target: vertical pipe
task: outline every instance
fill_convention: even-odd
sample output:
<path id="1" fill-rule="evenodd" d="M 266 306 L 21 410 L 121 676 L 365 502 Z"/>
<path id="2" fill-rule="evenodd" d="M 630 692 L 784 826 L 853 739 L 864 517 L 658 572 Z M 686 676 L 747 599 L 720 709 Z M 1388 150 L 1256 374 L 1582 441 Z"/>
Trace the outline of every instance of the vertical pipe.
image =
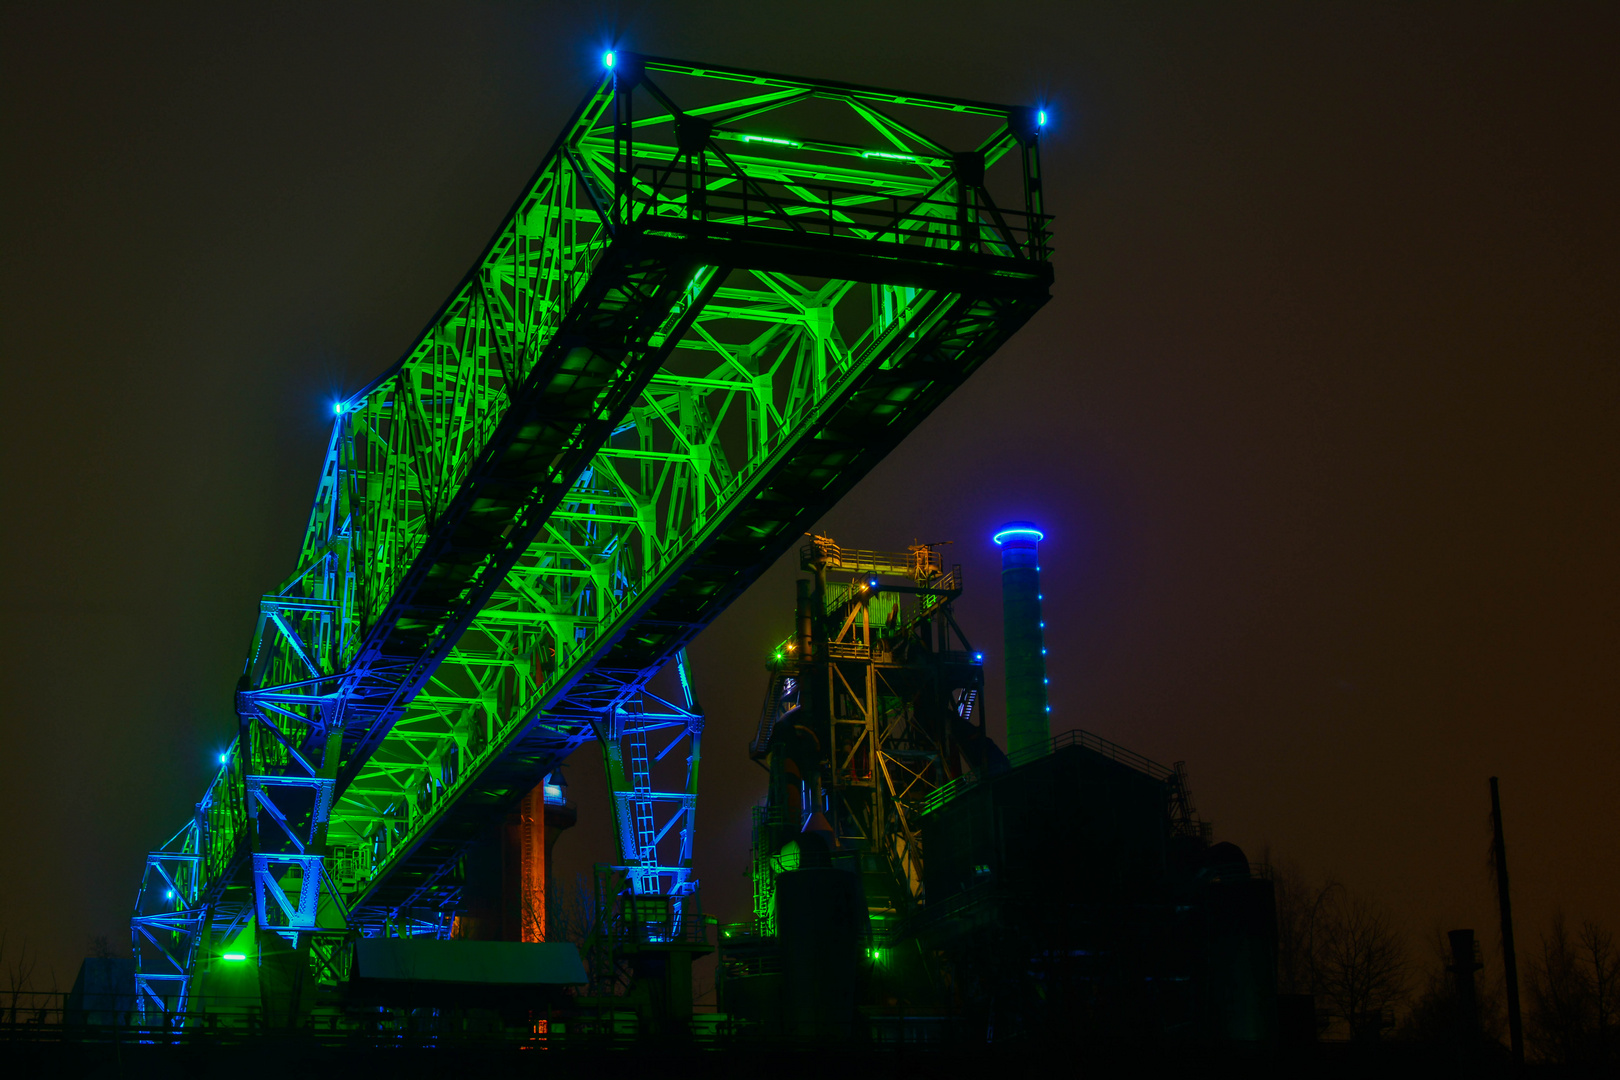
<path id="1" fill-rule="evenodd" d="M 1045 535 L 1030 522 L 1010 522 L 995 534 L 994 541 L 1001 547 L 1004 636 L 1005 705 L 1007 722 L 1007 752 L 1010 756 L 1023 751 L 1038 755 L 1050 740 L 1050 707 L 1047 700 L 1044 637 L 1041 616 L 1038 545 Z"/>
<path id="2" fill-rule="evenodd" d="M 812 582 L 807 579 L 797 579 L 796 584 L 796 659 L 802 663 L 811 660 L 813 635 L 812 620 Z"/>
<path id="3" fill-rule="evenodd" d="M 1498 890 L 1501 924 L 1501 936 L 1510 1032 L 1511 1054 L 1516 1065 L 1522 1067 L 1524 1060 L 1523 1036 L 1510 899 L 1509 882 L 1503 825 L 1497 776 L 1489 778 L 1494 834 L 1494 864 Z"/>

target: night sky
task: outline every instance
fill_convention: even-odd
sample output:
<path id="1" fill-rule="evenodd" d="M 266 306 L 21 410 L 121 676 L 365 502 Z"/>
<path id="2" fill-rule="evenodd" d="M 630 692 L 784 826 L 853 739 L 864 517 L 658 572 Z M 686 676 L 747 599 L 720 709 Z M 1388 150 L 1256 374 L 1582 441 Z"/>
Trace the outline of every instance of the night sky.
<path id="1" fill-rule="evenodd" d="M 0 320 L 5 638 L 0 757 L 0 928 L 41 953 L 43 981 L 69 985 L 92 934 L 122 940 L 144 856 L 184 822 L 235 725 L 230 702 L 261 594 L 292 568 L 337 392 L 356 388 L 399 356 L 471 264 L 583 93 L 607 46 L 1012 104 L 1045 102 L 1053 117 L 1043 151 L 1058 248 L 1054 300 L 824 521 L 846 545 L 883 548 L 948 537 L 968 576 L 958 621 L 982 642 L 1001 639 L 993 526 L 1019 516 L 1041 522 L 1055 731 L 1080 726 L 1163 762 L 1188 761 L 1197 805 L 1221 838 L 1341 879 L 1389 906 L 1416 945 L 1435 928 L 1479 927 L 1495 964 L 1486 777 L 1501 775 L 1521 940 L 1533 940 L 1555 908 L 1620 929 L 1620 551 L 1618 547 L 1620 8 L 1538 4 L 1378 5 L 763 4 L 178 6 L 8 5 L 0 19 Z M 710 912 L 744 915 L 747 814 L 765 775 L 746 759 L 770 645 L 789 630 L 794 564 L 785 560 L 726 613 L 692 650 L 708 724 L 697 857 Z M 558 853 L 565 873 L 613 858 L 598 759 L 587 749 L 570 767 L 582 820 Z M 992 724 L 1000 723 L 999 676 L 992 661 Z"/>

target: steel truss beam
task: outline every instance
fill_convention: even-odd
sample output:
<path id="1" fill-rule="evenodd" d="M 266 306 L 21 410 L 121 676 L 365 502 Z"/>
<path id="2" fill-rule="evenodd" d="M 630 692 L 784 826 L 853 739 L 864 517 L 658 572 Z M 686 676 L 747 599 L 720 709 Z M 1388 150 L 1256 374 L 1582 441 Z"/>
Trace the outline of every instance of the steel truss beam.
<path id="1" fill-rule="evenodd" d="M 696 634 L 1046 302 L 1051 276 L 1035 111 L 624 54 L 580 107 L 471 271 L 404 356 L 376 381 L 339 403 L 296 570 L 264 599 L 236 700 L 242 727 L 190 825 L 197 907 L 248 908 L 292 934 L 319 927 L 314 889 L 365 933 L 387 926 L 448 927 L 463 847 L 584 741 L 599 740 L 614 788 L 622 858 L 636 892 L 688 893 L 702 712 L 648 698 L 648 684 Z M 331 815 L 308 817 L 308 843 L 276 852 L 256 843 L 270 777 L 327 779 Z M 643 767 L 646 735 L 672 727 L 687 750 L 686 791 L 656 791 Z"/>

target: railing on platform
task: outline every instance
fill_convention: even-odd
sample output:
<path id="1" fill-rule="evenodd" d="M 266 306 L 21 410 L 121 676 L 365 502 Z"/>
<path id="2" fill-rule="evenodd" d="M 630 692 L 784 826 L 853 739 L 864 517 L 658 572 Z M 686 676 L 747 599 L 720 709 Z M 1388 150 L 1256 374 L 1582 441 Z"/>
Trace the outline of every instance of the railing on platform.
<path id="1" fill-rule="evenodd" d="M 564 1007 L 533 1010 L 530 1019 L 516 1024 L 502 1022 L 486 1009 L 362 1007 L 340 1002 L 317 1004 L 300 1023 L 270 1025 L 257 996 L 238 999 L 211 998 L 206 1009 L 196 1008 L 184 1017 L 167 1015 L 157 1022 L 144 1022 L 136 1009 L 77 1008 L 63 992 L 0 991 L 0 1045 L 15 1050 L 23 1045 L 146 1048 L 199 1046 L 252 1048 L 297 1040 L 300 1044 L 357 1051 L 385 1049 L 552 1050 L 632 1047 L 642 1038 L 634 1003 L 629 1000 L 570 998 Z M 694 1015 L 689 1029 L 693 1043 L 700 1046 L 728 1042 L 738 1034 L 738 1025 L 713 1011 Z M 83 1019 L 93 1013 L 95 1023 Z"/>
<path id="2" fill-rule="evenodd" d="M 1041 261 L 1049 256 L 1050 215 L 898 193 L 886 196 L 869 184 L 861 186 L 818 185 L 793 182 L 763 186 L 759 178 L 744 172 L 727 173 L 656 164 L 636 166 L 631 174 L 643 182 L 637 204 L 644 226 L 650 218 L 781 229 L 814 236 L 838 237 Z M 685 195 L 671 191 L 670 179 L 683 176 Z M 947 175 L 934 190 L 941 190 L 951 178 Z"/>

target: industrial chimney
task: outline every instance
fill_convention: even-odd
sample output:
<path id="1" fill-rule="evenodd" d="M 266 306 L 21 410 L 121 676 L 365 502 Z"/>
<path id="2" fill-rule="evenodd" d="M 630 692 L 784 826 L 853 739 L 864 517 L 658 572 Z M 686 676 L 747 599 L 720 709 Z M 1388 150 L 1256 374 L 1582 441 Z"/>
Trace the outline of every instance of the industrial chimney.
<path id="1" fill-rule="evenodd" d="M 1051 738 L 1048 700 L 1038 556 L 1038 545 L 1045 535 L 1030 522 L 1017 521 L 1006 524 L 992 538 L 1001 547 L 1004 620 L 1004 660 L 1008 755 L 1039 755 Z"/>

